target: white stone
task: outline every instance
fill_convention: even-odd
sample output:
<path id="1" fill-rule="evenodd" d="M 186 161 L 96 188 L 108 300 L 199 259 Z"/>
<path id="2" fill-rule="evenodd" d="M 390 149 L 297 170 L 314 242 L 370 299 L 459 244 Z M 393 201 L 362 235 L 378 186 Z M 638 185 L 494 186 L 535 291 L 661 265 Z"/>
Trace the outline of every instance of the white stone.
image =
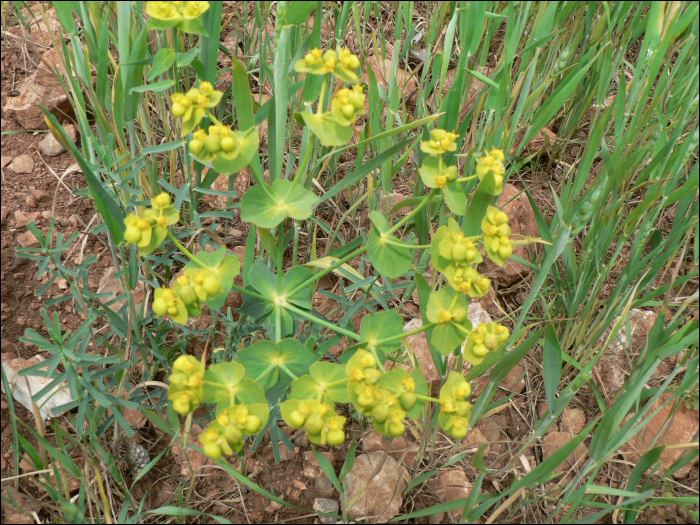
<path id="1" fill-rule="evenodd" d="M 2 367 L 7 378 L 13 398 L 28 410 L 33 413 L 32 395 L 37 393 L 51 383 L 53 379 L 35 375 L 20 376 L 18 371 L 44 361 L 44 357 L 38 355 L 28 359 L 18 358 L 9 360 L 2 363 Z M 39 408 L 41 419 L 45 421 L 56 416 L 50 411 L 54 408 L 73 402 L 67 382 L 63 381 L 35 402 Z"/>

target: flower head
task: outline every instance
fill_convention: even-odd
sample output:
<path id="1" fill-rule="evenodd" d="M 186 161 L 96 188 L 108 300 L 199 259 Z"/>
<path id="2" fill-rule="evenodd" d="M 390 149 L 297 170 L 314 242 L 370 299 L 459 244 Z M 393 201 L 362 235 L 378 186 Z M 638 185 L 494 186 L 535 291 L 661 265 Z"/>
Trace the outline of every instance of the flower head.
<path id="1" fill-rule="evenodd" d="M 465 359 L 469 362 L 474 365 L 480 364 L 489 352 L 496 352 L 503 348 L 507 342 L 509 337 L 509 330 L 504 326 L 497 323 L 484 323 L 475 328 L 467 339 L 464 352 Z"/>
<path id="2" fill-rule="evenodd" d="M 179 413 L 185 415 L 195 410 L 201 403 L 203 395 L 203 383 L 204 369 L 202 364 L 195 357 L 188 355 L 182 355 L 176 359 L 173 365 L 173 373 L 168 377 L 169 382 L 168 397 L 173 404 L 173 408 Z"/>
<path id="3" fill-rule="evenodd" d="M 346 88 L 340 89 L 331 102 L 331 109 L 334 120 L 343 126 L 349 126 L 353 124 L 357 118 L 357 113 L 364 108 L 365 98 L 361 84 L 353 87 L 352 91 Z"/>
<path id="4" fill-rule="evenodd" d="M 482 222 L 482 230 L 485 234 L 484 241 L 484 245 L 489 256 L 494 262 L 500 266 L 504 265 L 506 260 L 513 252 L 512 242 L 510 238 L 512 231 L 508 223 L 509 221 L 508 216 L 502 211 L 492 206 L 489 206 Z"/>
<path id="5" fill-rule="evenodd" d="M 185 4 L 182 13 L 184 20 L 191 20 L 200 18 L 209 8 L 210 6 L 208 1 L 187 1 L 181 3 Z"/>
<path id="6" fill-rule="evenodd" d="M 146 11 L 150 17 L 163 21 L 172 22 L 179 22 L 183 17 L 182 13 L 175 7 L 174 2 L 162 1 L 148 1 L 146 4 Z"/>
<path id="7" fill-rule="evenodd" d="M 431 140 L 421 142 L 421 150 L 425 153 L 433 155 L 442 155 L 446 152 L 452 152 L 456 150 L 457 146 L 455 140 L 460 137 L 457 134 L 440 129 L 435 129 L 430 131 Z"/>
<path id="8" fill-rule="evenodd" d="M 319 48 L 311 49 L 305 57 L 295 63 L 295 71 L 300 72 L 317 75 L 323 75 L 331 73 L 339 79 L 343 81 L 356 84 L 359 80 L 358 76 L 353 70 L 357 69 L 361 66 L 358 57 L 345 48 L 338 48 L 336 51 L 332 50 L 327 50 L 323 53 Z"/>
<path id="9" fill-rule="evenodd" d="M 481 157 L 477 159 L 477 166 L 476 168 L 477 174 L 480 180 L 484 178 L 490 171 L 493 174 L 496 188 L 494 194 L 497 195 L 502 192 L 505 172 L 504 162 L 506 157 L 501 149 L 493 149 L 489 152 L 485 152 Z"/>
<path id="10" fill-rule="evenodd" d="M 174 290 L 167 288 L 157 288 L 154 293 L 154 299 L 152 308 L 157 317 L 167 314 L 175 321 L 181 324 L 186 324 L 188 317 L 188 312 L 184 302 L 181 298 L 177 296 Z"/>

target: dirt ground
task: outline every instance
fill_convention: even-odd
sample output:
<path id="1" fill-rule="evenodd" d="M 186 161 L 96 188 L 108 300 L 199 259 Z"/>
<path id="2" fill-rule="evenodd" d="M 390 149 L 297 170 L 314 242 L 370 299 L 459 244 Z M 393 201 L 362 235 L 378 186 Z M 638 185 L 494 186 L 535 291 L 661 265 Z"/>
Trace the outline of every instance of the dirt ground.
<path id="1" fill-rule="evenodd" d="M 1 125 L 2 168 L 1 195 L 2 210 L 0 279 L 3 361 L 17 357 L 31 359 L 38 351 L 18 341 L 28 327 L 47 337 L 41 311 L 44 301 L 62 296 L 66 292 L 55 284 L 39 298 L 35 293 L 46 281 L 46 275 L 38 279 L 35 264 L 14 254 L 20 237 L 28 231 L 22 219 L 34 220 L 40 229 L 47 230 L 53 218 L 55 230 L 68 236 L 79 233 L 69 264 L 79 264 L 89 255 L 97 256 L 98 262 L 91 267 L 90 287 L 95 292 L 106 271 L 113 267 L 105 240 L 89 232 L 99 218 L 90 198 L 76 196 L 72 193 L 87 186 L 81 171 L 71 169 L 75 161 L 68 151 L 53 157 L 44 156 L 37 147 L 46 133 L 25 131 L 13 120 L 3 115 Z M 283 430 L 297 446 L 294 452 L 284 451 L 284 461 L 276 463 L 268 433 L 256 452 L 245 454 L 245 468 L 248 478 L 301 509 L 281 506 L 237 483 L 222 470 L 206 465 L 204 458 L 193 454 L 189 459 L 201 468 L 191 498 L 198 510 L 241 523 L 290 522 L 310 522 L 316 518 L 311 510 L 317 496 L 338 499 L 338 492 L 319 488 L 320 483 L 304 474 L 308 464 L 303 453 L 311 451 L 308 441 L 295 435 L 287 426 Z M 541 381 L 523 384 L 511 408 L 480 422 L 478 430 L 491 444 L 486 466 L 500 468 L 507 464 L 520 439 L 530 430 L 528 422 L 537 421 L 538 401 L 544 398 Z M 137 502 L 144 498 L 144 511 L 167 505 L 178 505 L 179 491 L 187 492 L 189 478 L 183 458 L 171 449 L 151 471 L 129 488 Z M 25 57 L 26 49 L 11 39 L 2 39 L 2 106 L 15 95 L 17 86 L 33 71 Z M 0 459 L 3 478 L 14 471 L 15 457 L 8 404 L 3 394 L 2 406 Z M 536 172 L 528 182 L 542 212 L 555 209 L 547 194 L 552 180 L 556 190 L 558 173 L 556 164 L 550 164 L 551 173 Z M 441 502 L 435 486 L 427 483 L 416 489 L 404 503 L 403 512 L 413 512 Z M 688 523 L 690 518 L 680 506 L 660 509 L 649 509 L 640 516 L 640 523 Z M 169 437 L 146 421 L 137 431 L 138 440 L 148 445 L 152 457 L 171 446 Z M 35 484 L 22 485 L 23 495 L 42 520 L 55 518 L 46 493 Z M 58 312 L 63 330 L 75 330 L 84 320 L 69 300 L 47 308 L 49 313 Z M 496 299 L 508 312 L 520 305 L 520 294 L 528 289 L 526 282 L 504 290 Z M 30 173 L 14 173 L 9 162 L 21 155 L 29 155 L 35 164 Z M 623 488 L 626 470 L 610 470 L 601 474 L 612 486 Z M 513 474 L 495 482 L 484 483 L 483 493 L 495 493 L 515 479 Z M 349 442 L 333 453 L 333 466 L 339 472 L 347 453 Z M 424 471 L 449 445 L 439 440 L 433 452 L 423 462 Z M 32 413 L 15 404 L 18 418 L 29 426 L 34 426 Z M 590 393 L 583 390 L 574 403 L 584 409 L 591 404 Z M 365 432 L 355 421 L 348 430 L 349 437 L 360 440 Z M 690 487 L 698 487 L 697 466 L 684 481 Z M 464 473 L 471 482 L 479 472 L 471 465 L 464 465 Z M 402 313 L 406 319 L 416 315 L 415 305 L 407 304 Z M 528 459 L 533 466 L 543 460 L 538 449 Z M 563 158 L 570 163 L 578 153 L 571 148 Z M 234 223 L 232 227 L 243 234 L 248 230 L 244 224 Z M 37 443 L 28 431 L 20 427 L 20 433 L 33 443 Z M 509 378 L 513 389 L 517 388 L 518 373 Z M 227 239 L 232 247 L 241 244 L 240 239 Z M 521 522 L 532 522 L 533 516 L 519 516 Z M 31 470 L 25 462 L 19 469 L 25 473 Z M 435 523 L 422 517 L 417 523 Z M 506 391 L 499 391 L 496 399 L 504 397 Z M 523 469 L 519 467 L 512 471 L 522 475 Z M 545 519 L 547 508 L 537 519 Z M 150 516 L 145 522 L 157 520 Z M 204 517 L 200 522 L 212 522 Z M 449 523 L 449 515 L 442 518 Z"/>

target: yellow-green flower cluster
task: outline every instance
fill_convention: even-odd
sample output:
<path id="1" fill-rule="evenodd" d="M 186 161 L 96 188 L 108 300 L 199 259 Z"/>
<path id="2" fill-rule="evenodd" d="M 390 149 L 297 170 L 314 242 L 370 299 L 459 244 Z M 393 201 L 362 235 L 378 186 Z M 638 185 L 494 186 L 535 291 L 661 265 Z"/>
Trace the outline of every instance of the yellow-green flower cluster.
<path id="1" fill-rule="evenodd" d="M 331 110 L 335 121 L 344 126 L 351 126 L 356 120 L 358 115 L 364 108 L 366 97 L 364 94 L 362 85 L 355 85 L 352 89 L 344 88 L 338 91 L 337 95 L 331 100 Z"/>
<path id="2" fill-rule="evenodd" d="M 241 148 L 241 143 L 236 133 L 225 125 L 220 124 L 209 126 L 209 134 L 201 129 L 197 130 L 193 135 L 193 139 L 189 141 L 189 146 L 192 152 L 201 160 L 207 162 L 211 162 L 219 156 L 227 160 L 234 160 L 240 154 Z"/>
<path id="3" fill-rule="evenodd" d="M 293 400 L 297 405 L 284 420 L 293 428 L 305 429 L 308 439 L 313 443 L 336 446 L 342 444 L 345 440 L 345 434 L 343 430 L 346 418 L 335 413 L 333 407 L 327 403 L 323 403 L 316 400 L 307 399 L 303 400 Z"/>
<path id="4" fill-rule="evenodd" d="M 434 187 L 441 189 L 445 188 L 448 184 L 457 180 L 458 176 L 457 166 L 448 166 L 443 168 L 442 174 L 435 177 L 434 182 Z"/>
<path id="5" fill-rule="evenodd" d="M 360 62 L 358 57 L 350 52 L 348 48 L 338 48 L 337 51 L 329 50 L 322 52 L 319 48 L 314 48 L 303 59 L 296 62 L 295 67 L 295 71 L 318 75 L 323 75 L 331 73 L 337 78 L 342 81 L 355 84 L 359 82 L 359 77 L 353 70 L 360 68 Z"/>
<path id="6" fill-rule="evenodd" d="M 490 283 L 489 279 L 479 274 L 476 268 L 470 266 L 464 267 L 458 267 L 454 265 L 450 265 L 444 272 L 450 285 L 455 289 L 472 297 L 481 297 L 487 294 Z"/>
<path id="7" fill-rule="evenodd" d="M 445 237 L 439 244 L 439 249 L 440 255 L 446 259 L 450 260 L 459 267 L 463 267 L 478 264 L 483 260 L 473 239 L 465 237 L 464 232 L 460 230 L 445 236 Z"/>
<path id="8" fill-rule="evenodd" d="M 375 428 L 384 435 L 395 437 L 401 435 L 405 432 L 405 426 L 403 420 L 406 416 L 406 410 L 410 410 L 418 400 L 415 394 L 415 380 L 410 377 L 402 381 L 402 389 L 394 393 L 379 385 L 378 381 L 383 375 L 373 354 L 364 350 L 358 350 L 356 355 L 348 364 L 349 383 L 348 388 L 354 394 L 351 398 L 355 407 L 361 414 L 371 417 Z"/>
<path id="9" fill-rule="evenodd" d="M 167 288 L 157 288 L 154 293 L 154 299 L 152 308 L 157 317 L 161 317 L 167 314 L 175 321 L 181 324 L 186 324 L 188 317 L 188 310 L 183 300 L 176 294 L 174 290 Z"/>
<path id="10" fill-rule="evenodd" d="M 199 439 L 203 446 L 203 450 L 206 455 L 214 460 L 218 460 L 222 454 L 230 455 L 241 450 L 245 439 L 245 435 L 254 435 L 262 429 L 262 421 L 259 416 L 252 414 L 249 408 L 245 405 L 235 405 L 221 412 L 205 431 L 200 434 Z"/>
<path id="11" fill-rule="evenodd" d="M 152 226 L 151 222 L 144 218 L 140 217 L 133 213 L 130 213 L 124 220 L 126 228 L 124 235 L 126 241 L 131 244 L 136 244 L 139 246 L 148 246 L 151 240 Z"/>
<path id="12" fill-rule="evenodd" d="M 503 151 L 499 149 L 492 149 L 490 152 L 486 151 L 481 157 L 476 160 L 477 164 L 476 168 L 477 174 L 480 180 L 490 172 L 492 172 L 495 180 L 496 189 L 494 194 L 497 195 L 502 192 L 505 172 L 505 165 L 504 167 L 505 156 Z"/>
<path id="13" fill-rule="evenodd" d="M 477 242 L 478 236 L 473 238 L 466 237 L 460 226 L 454 219 L 450 218 L 448 224 L 439 228 L 433 239 L 433 246 L 431 250 L 436 257 L 433 262 L 436 268 L 444 273 L 451 287 L 460 292 L 464 293 L 472 297 L 481 297 L 487 293 L 489 286 L 489 280 L 478 273 L 475 267 L 483 261 Z"/>
<path id="14" fill-rule="evenodd" d="M 206 302 L 211 296 L 217 295 L 223 291 L 221 282 L 211 270 L 207 269 L 190 268 L 185 271 L 183 275 L 177 278 L 173 288 L 178 297 L 183 301 L 185 305 L 196 305 L 202 302 Z"/>
<path id="15" fill-rule="evenodd" d="M 190 20 L 199 19 L 210 7 L 209 2 L 205 1 L 148 1 L 146 4 L 146 10 L 149 16 L 158 20 L 169 22 L 179 22 L 183 20 Z"/>
<path id="16" fill-rule="evenodd" d="M 203 396 L 203 386 L 204 368 L 200 361 L 194 357 L 189 355 L 182 355 L 176 359 L 173 365 L 173 371 L 168 380 L 170 385 L 168 391 L 168 399 L 172 402 L 174 410 L 183 415 L 193 412 L 201 403 Z"/>
<path id="17" fill-rule="evenodd" d="M 207 109 L 217 106 L 221 100 L 223 92 L 215 90 L 213 86 L 210 82 L 203 81 L 198 88 L 192 88 L 186 93 L 175 93 L 171 95 L 172 105 L 171 114 L 176 118 L 183 118 L 182 135 L 184 137 L 191 133 L 200 122 L 206 113 Z"/>
<path id="18" fill-rule="evenodd" d="M 489 256 L 494 262 L 500 266 L 504 264 L 506 259 L 513 253 L 513 248 L 511 238 L 512 231 L 509 222 L 507 214 L 493 206 L 489 206 L 482 221 L 482 230 L 485 234 L 484 241 L 484 245 Z"/>
<path id="19" fill-rule="evenodd" d="M 153 252 L 160 244 L 167 234 L 167 227 L 179 222 L 179 212 L 172 206 L 170 196 L 166 193 L 162 193 L 151 200 L 152 208 L 144 210 L 142 218 L 134 213 L 129 214 L 124 220 L 125 226 L 124 238 L 127 242 L 138 246 L 142 255 L 147 255 Z"/>
<path id="20" fill-rule="evenodd" d="M 471 413 L 472 404 L 468 402 L 472 390 L 470 385 L 462 375 L 456 372 L 450 372 L 447 381 L 441 390 L 440 395 L 441 413 L 439 419 L 442 428 L 447 432 L 455 439 L 462 439 L 467 435 Z"/>
<path id="21" fill-rule="evenodd" d="M 425 153 L 432 155 L 442 155 L 447 152 L 453 152 L 457 149 L 456 139 L 460 136 L 456 134 L 442 129 L 435 129 L 430 131 L 431 140 L 421 142 L 421 150 Z"/>
<path id="22" fill-rule="evenodd" d="M 506 343 L 509 337 L 509 330 L 504 326 L 498 323 L 484 323 L 476 327 L 469 336 L 464 351 L 465 360 L 475 365 L 480 364 L 489 352 L 495 352 L 501 349 Z"/>

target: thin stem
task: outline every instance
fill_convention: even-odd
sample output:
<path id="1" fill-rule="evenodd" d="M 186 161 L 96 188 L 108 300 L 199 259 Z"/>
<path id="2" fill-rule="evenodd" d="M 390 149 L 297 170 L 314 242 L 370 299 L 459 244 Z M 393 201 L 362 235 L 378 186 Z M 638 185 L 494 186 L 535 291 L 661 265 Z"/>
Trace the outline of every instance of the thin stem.
<path id="1" fill-rule="evenodd" d="M 408 337 L 425 331 L 437 326 L 438 323 L 430 323 L 414 330 L 386 338 L 378 340 L 376 343 L 377 346 L 386 343 L 399 339 L 403 339 L 404 337 Z"/>
<path id="2" fill-rule="evenodd" d="M 350 380 L 349 378 L 345 378 L 326 384 L 325 387 L 326 389 L 331 388 L 333 388 L 337 386 L 340 386 L 349 382 Z"/>
<path id="3" fill-rule="evenodd" d="M 317 108 L 317 115 L 321 115 L 323 112 L 323 106 L 325 97 L 325 93 L 327 88 L 329 73 L 326 73 L 323 78 L 319 100 Z"/>
<path id="4" fill-rule="evenodd" d="M 292 220 L 292 226 L 294 230 L 293 250 L 292 259 L 292 264 L 296 264 L 298 260 L 298 247 L 299 233 L 299 229 L 296 224 L 296 220 Z"/>
<path id="5" fill-rule="evenodd" d="M 424 207 L 425 207 L 432 198 L 432 197 L 436 195 L 439 190 L 438 188 L 433 188 L 415 208 L 405 217 L 390 229 L 387 233 L 391 235 L 404 225 L 415 215 Z"/>
<path id="6" fill-rule="evenodd" d="M 278 290 L 282 288 L 283 270 L 284 261 L 283 263 L 284 253 L 284 225 L 285 221 L 283 220 L 279 225 L 277 229 L 278 244 L 277 249 L 277 258 L 276 262 L 277 266 L 277 288 Z"/>
<path id="7" fill-rule="evenodd" d="M 478 175 L 473 175 L 473 176 L 461 178 L 459 178 L 454 182 L 458 182 L 459 183 L 469 181 L 478 178 Z"/>
<path id="8" fill-rule="evenodd" d="M 454 297 L 450 306 L 449 311 L 452 311 L 456 306 L 461 294 L 459 293 L 461 292 L 457 292 Z"/>
<path id="9" fill-rule="evenodd" d="M 281 318 L 281 308 L 277 307 L 275 310 L 275 316 L 276 320 L 275 325 L 276 325 L 276 329 L 275 333 L 276 341 L 278 344 L 282 339 L 281 335 L 282 331 Z"/>
<path id="10" fill-rule="evenodd" d="M 234 284 L 232 287 L 232 290 L 235 290 L 240 293 L 249 295 L 264 301 L 270 301 L 270 299 L 266 297 L 255 292 L 253 292 L 247 289 Z"/>
<path id="11" fill-rule="evenodd" d="M 424 401 L 428 401 L 436 403 L 440 403 L 440 400 L 429 396 L 419 395 L 421 394 L 414 394 L 417 396 L 415 397 Z"/>
<path id="12" fill-rule="evenodd" d="M 309 144 L 302 160 L 300 164 L 296 175 L 294 179 L 293 184 L 289 191 L 288 195 L 285 198 L 285 202 L 290 195 L 291 195 L 292 191 L 306 170 L 310 161 L 311 154 L 313 153 L 315 141 L 316 136 L 312 133 L 310 133 L 309 140 Z"/>
<path id="13" fill-rule="evenodd" d="M 386 371 L 379 358 L 375 347 L 373 346 L 372 345 L 369 349 L 374 357 L 379 368 L 382 372 L 382 373 L 386 373 Z"/>
<path id="14" fill-rule="evenodd" d="M 259 382 L 263 379 L 275 368 L 276 368 L 276 364 L 274 363 L 270 363 L 270 364 L 259 376 L 254 379 L 254 381 Z"/>
<path id="15" fill-rule="evenodd" d="M 367 246 L 363 246 L 352 252 L 348 255 L 337 261 L 329 267 L 314 275 L 285 295 L 288 297 L 292 297 L 297 293 L 333 271 L 348 261 L 367 250 Z"/>
<path id="16" fill-rule="evenodd" d="M 431 247 L 431 245 L 411 245 L 400 242 L 398 242 L 391 237 L 384 239 L 386 243 L 400 248 L 409 249 L 427 249 Z"/>
<path id="17" fill-rule="evenodd" d="M 279 368 L 284 371 L 287 375 L 291 377 L 293 380 L 298 379 L 298 376 L 291 371 L 284 363 L 279 363 Z"/>
<path id="18" fill-rule="evenodd" d="M 459 323 L 453 322 L 453 323 L 457 328 L 468 336 L 472 333 L 471 332 Z"/>
<path id="19" fill-rule="evenodd" d="M 209 109 L 205 108 L 205 113 L 209 118 L 211 120 L 217 125 L 222 125 L 222 124 L 213 114 Z"/>
<path id="20" fill-rule="evenodd" d="M 355 340 L 360 341 L 361 337 L 353 332 L 344 329 L 325 320 L 308 313 L 305 311 L 290 304 L 286 304 L 285 308 L 290 311 L 295 313 L 307 319 L 317 323 L 336 332 L 344 335 Z"/>
<path id="21" fill-rule="evenodd" d="M 170 230 L 167 230 L 167 235 L 173 242 L 178 248 L 181 251 L 191 260 L 203 268 L 209 268 L 203 263 L 193 254 L 172 234 Z"/>

